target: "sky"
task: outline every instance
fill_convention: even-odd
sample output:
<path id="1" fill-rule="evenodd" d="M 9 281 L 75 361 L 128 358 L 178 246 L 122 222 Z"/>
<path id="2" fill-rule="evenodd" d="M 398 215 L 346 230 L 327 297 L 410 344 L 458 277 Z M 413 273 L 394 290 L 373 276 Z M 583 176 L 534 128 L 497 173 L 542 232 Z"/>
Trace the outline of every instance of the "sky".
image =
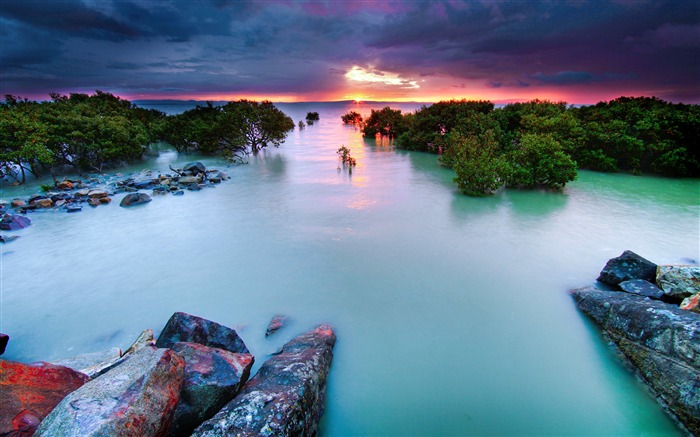
<path id="1" fill-rule="evenodd" d="M 672 102 L 700 103 L 700 0 L 460 1 L 351 1 L 111 0 L 0 0 L 0 93 L 45 100 L 49 93 L 91 93 L 99 89 L 131 100 L 162 99 L 231 100 L 242 98 L 294 101 L 373 100 L 433 102 L 448 99 L 486 99 L 497 103 L 538 98 L 585 105 L 624 96 L 656 96 Z"/>

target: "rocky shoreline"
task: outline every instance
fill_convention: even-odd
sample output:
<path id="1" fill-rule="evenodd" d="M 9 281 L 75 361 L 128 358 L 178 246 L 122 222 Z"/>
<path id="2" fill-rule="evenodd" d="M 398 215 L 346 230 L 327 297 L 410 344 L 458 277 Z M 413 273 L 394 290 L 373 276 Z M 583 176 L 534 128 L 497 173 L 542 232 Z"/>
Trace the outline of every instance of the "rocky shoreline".
<path id="1" fill-rule="evenodd" d="M 84 180 L 72 180 L 66 179 L 57 182 L 47 192 L 24 198 L 14 198 L 9 203 L 0 201 L 0 231 L 13 231 L 25 228 L 31 225 L 31 220 L 26 214 L 45 211 L 61 211 L 69 213 L 79 213 L 85 205 L 96 207 L 110 204 L 114 196 L 127 193 L 121 200 L 120 206 L 127 207 L 150 202 L 152 197 L 169 195 L 178 196 L 184 195 L 185 191 L 196 191 L 213 186 L 231 178 L 219 169 L 208 169 L 200 162 L 190 162 L 180 169 L 172 168 L 170 173 L 146 170 L 127 176 L 118 173 L 113 176 L 95 177 Z M 14 235 L 0 234 L 0 243 L 8 243 L 19 237 Z M 151 194 L 146 193 L 145 190 L 151 190 Z"/>
<path id="2" fill-rule="evenodd" d="M 151 329 L 145 331 L 127 351 L 111 350 L 103 354 L 91 354 L 51 363 L 41 362 L 29 364 L 0 360 L 0 435 L 16 436 L 99 435 L 154 436 L 295 435 L 315 435 L 324 408 L 325 390 L 336 338 L 331 326 L 323 324 L 292 339 L 264 363 L 255 376 L 248 380 L 255 359 L 235 330 L 199 317 L 179 312 L 172 315 L 156 340 Z"/>
<path id="3" fill-rule="evenodd" d="M 626 251 L 619 257 L 609 260 L 597 279 L 611 290 L 588 287 L 571 291 L 577 307 L 599 327 L 603 335 L 616 350 L 618 356 L 641 380 L 657 400 L 682 429 L 691 435 L 700 435 L 700 267 L 688 265 L 657 265 L 630 251 Z"/>

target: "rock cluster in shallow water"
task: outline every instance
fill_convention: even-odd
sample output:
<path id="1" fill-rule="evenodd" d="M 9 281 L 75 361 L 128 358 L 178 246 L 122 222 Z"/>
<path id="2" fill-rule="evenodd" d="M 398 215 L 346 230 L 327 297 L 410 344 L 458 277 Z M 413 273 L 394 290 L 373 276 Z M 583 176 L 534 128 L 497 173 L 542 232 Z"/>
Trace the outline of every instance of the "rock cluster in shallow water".
<path id="1" fill-rule="evenodd" d="M 224 172 L 216 169 L 208 169 L 200 162 L 190 162 L 181 169 L 171 169 L 172 173 L 155 172 L 148 170 L 126 177 L 119 174 L 103 178 L 96 177 L 85 180 L 64 180 L 56 182 L 53 190 L 24 199 L 16 198 L 7 203 L 0 203 L 0 230 L 13 231 L 28 227 L 32 222 L 25 214 L 46 211 L 64 211 L 68 213 L 80 212 L 85 205 L 93 207 L 110 204 L 114 196 L 127 193 L 120 202 L 120 206 L 129 207 L 150 202 L 152 197 L 168 195 L 181 196 L 186 191 L 196 191 L 216 185 L 229 178 Z M 0 243 L 7 243 L 17 238 L 17 236 L 0 235 Z M 151 195 L 140 190 L 151 190 Z"/>
<path id="2" fill-rule="evenodd" d="M 688 265 L 659 266 L 630 251 L 625 251 L 621 256 L 608 261 L 598 279 L 614 290 L 604 290 L 588 287 L 571 291 L 578 308 L 594 321 L 619 350 L 621 357 L 635 368 L 638 375 L 656 395 L 659 401 L 692 435 L 700 435 L 700 305 L 700 267 Z"/>
<path id="3" fill-rule="evenodd" d="M 45 363 L 24 364 L 0 360 L 0 402 L 3 406 L 0 435 L 77 436 L 125 435 L 130 436 L 239 435 L 314 435 L 323 409 L 326 381 L 332 359 L 335 334 L 330 326 L 322 325 L 291 340 L 265 363 L 254 377 L 248 382 L 254 358 L 235 330 L 206 319 L 180 312 L 171 317 L 156 341 L 151 330 L 146 330 L 132 346 L 124 352 L 112 350 L 59 361 L 60 365 Z M 27 401 L 37 397 L 24 395 L 29 390 L 40 390 L 45 402 L 41 405 Z"/>

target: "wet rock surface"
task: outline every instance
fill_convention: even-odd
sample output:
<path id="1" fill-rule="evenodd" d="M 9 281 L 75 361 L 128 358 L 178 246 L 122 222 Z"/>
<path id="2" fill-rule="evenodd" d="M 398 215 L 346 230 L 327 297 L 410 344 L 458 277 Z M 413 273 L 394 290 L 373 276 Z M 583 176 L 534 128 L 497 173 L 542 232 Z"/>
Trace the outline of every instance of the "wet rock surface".
<path id="1" fill-rule="evenodd" d="M 326 382 L 333 355 L 332 351 L 336 338 L 332 328 L 327 325 L 321 325 L 315 329 L 291 340 L 280 351 L 265 362 L 255 376 L 247 383 L 242 392 L 213 417 L 195 430 L 192 436 L 225 436 L 234 435 L 249 436 L 296 435 L 311 436 L 316 435 L 318 422 L 323 412 Z"/>
<path id="2" fill-rule="evenodd" d="M 617 285 L 622 282 L 635 279 L 640 279 L 655 282 L 657 265 L 631 251 L 625 250 L 619 257 L 610 259 L 601 272 L 597 280 L 610 285 Z"/>
<path id="3" fill-rule="evenodd" d="M 239 354 L 216 348 L 212 348 L 196 343 L 180 343 L 175 344 L 172 349 L 185 360 L 185 368 L 184 379 L 180 399 L 175 412 L 173 421 L 168 431 L 169 436 L 189 436 L 195 428 L 218 412 L 222 407 L 237 395 L 249 377 L 254 360 L 251 354 Z"/>
<path id="4" fill-rule="evenodd" d="M 157 347 L 173 347 L 175 343 L 182 342 L 198 343 L 206 346 L 223 349 L 235 353 L 249 353 L 248 349 L 235 330 L 206 319 L 196 316 L 181 312 L 176 312 L 171 317 L 166 324 L 158 338 L 156 344 Z"/>
<path id="5" fill-rule="evenodd" d="M 21 229 L 28 227 L 31 223 L 31 219 L 24 216 L 11 214 L 5 214 L 0 221 L 0 230 L 4 230 L 9 231 Z"/>
<path id="6" fill-rule="evenodd" d="M 663 291 L 664 295 L 669 301 L 680 302 L 696 293 L 700 292 L 700 267 L 696 266 L 668 265 L 658 266 L 656 277 L 656 282 Z"/>
<path id="7" fill-rule="evenodd" d="M 137 352 L 128 360 L 106 374 L 96 378 L 70 394 L 43 420 L 37 431 L 36 436 L 163 436 L 170 425 L 180 394 L 184 372 L 184 360 L 171 350 L 148 347 Z"/>
<path id="8" fill-rule="evenodd" d="M 66 396 L 84 384 L 89 380 L 88 376 L 69 368 L 48 363 L 42 362 L 27 364 L 4 360 L 0 360 L 0 435 L 17 435 L 21 432 L 27 435 L 31 435 L 40 421 L 50 413 L 59 402 Z"/>
<path id="9" fill-rule="evenodd" d="M 635 279 L 624 281 L 618 284 L 622 291 L 656 299 L 659 299 L 664 296 L 664 292 L 656 285 L 644 279 Z"/>
<path id="10" fill-rule="evenodd" d="M 700 432 L 700 315 L 689 311 L 684 311 L 675 305 L 632 294 L 613 291 L 604 291 L 589 287 L 572 291 L 577 306 L 596 323 L 617 346 L 624 355 L 638 370 L 644 381 L 657 393 L 662 401 L 690 432 L 696 435 Z"/>
<path id="11" fill-rule="evenodd" d="M 268 325 L 265 335 L 267 337 L 274 333 L 280 329 L 285 325 L 287 321 L 287 317 L 279 314 L 274 316 Z"/>
<path id="12" fill-rule="evenodd" d="M 121 200 L 120 205 L 122 207 L 128 207 L 143 204 L 151 201 L 151 197 L 144 193 L 129 193 Z"/>

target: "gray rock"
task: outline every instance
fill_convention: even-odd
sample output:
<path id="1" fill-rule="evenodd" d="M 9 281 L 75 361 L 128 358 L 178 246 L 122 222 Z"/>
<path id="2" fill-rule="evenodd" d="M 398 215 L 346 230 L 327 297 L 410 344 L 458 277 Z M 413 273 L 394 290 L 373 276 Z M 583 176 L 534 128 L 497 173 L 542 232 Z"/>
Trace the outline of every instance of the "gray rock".
<path id="1" fill-rule="evenodd" d="M 151 201 L 151 197 L 144 193 L 132 193 L 127 195 L 121 200 L 120 205 L 122 207 L 128 207 L 149 202 Z"/>
<path id="2" fill-rule="evenodd" d="M 663 290 L 662 290 L 654 284 L 650 282 L 643 279 L 635 279 L 624 281 L 618 284 L 621 289 L 626 292 L 635 294 L 656 299 L 660 299 L 664 294 Z"/>
<path id="3" fill-rule="evenodd" d="M 323 324 L 314 330 L 293 339 L 284 346 L 281 351 L 266 361 L 255 376 L 247 383 L 242 392 L 213 417 L 195 430 L 192 436 L 313 436 L 317 434 L 318 422 L 323 412 L 326 382 L 332 359 L 332 351 L 336 338 L 330 326 Z"/>
<path id="4" fill-rule="evenodd" d="M 35 436 L 162 436 L 170 425 L 174 411 L 179 399 L 184 373 L 184 360 L 170 349 L 157 349 L 148 347 L 141 350 L 124 363 L 107 374 L 90 381 L 64 398 L 42 422 Z"/>
<path id="5" fill-rule="evenodd" d="M 195 176 L 182 176 L 177 182 L 183 185 L 198 184 L 202 179 Z"/>
<path id="6" fill-rule="evenodd" d="M 680 302 L 684 299 L 700 292 L 700 267 L 696 266 L 666 265 L 658 266 L 656 274 L 656 282 L 661 288 L 668 299 L 673 302 Z"/>
<path id="7" fill-rule="evenodd" d="M 65 208 L 68 213 L 73 213 L 82 211 L 82 207 L 77 205 L 69 204 L 70 205 L 66 205 Z"/>
<path id="8" fill-rule="evenodd" d="M 615 344 L 628 360 L 635 366 L 642 378 L 658 396 L 658 400 L 670 410 L 690 432 L 696 435 L 700 434 L 700 314 L 682 310 L 675 305 L 633 294 L 598 290 L 591 287 L 572 291 L 577 306 L 594 321 Z"/>
<path id="9" fill-rule="evenodd" d="M 52 361 L 52 364 L 59 365 L 70 368 L 85 374 L 93 378 L 98 375 L 92 375 L 87 371 L 84 370 L 108 361 L 118 360 L 122 354 L 121 348 L 115 347 L 102 352 L 97 352 L 84 354 L 73 357 Z"/>
<path id="10" fill-rule="evenodd" d="M 196 175 L 200 173 L 206 174 L 206 167 L 200 162 L 190 162 L 183 167 L 183 171 L 186 172 L 190 172 L 194 175 Z"/>
<path id="11" fill-rule="evenodd" d="M 19 238 L 19 236 L 14 236 L 0 235 L 0 243 L 9 243 Z"/>
<path id="12" fill-rule="evenodd" d="M 215 348 L 223 349 L 235 353 L 249 353 L 248 349 L 235 330 L 206 319 L 196 316 L 181 312 L 176 312 L 171 317 L 166 324 L 159 336 L 156 343 L 156 347 L 171 347 L 180 342 L 187 342 L 196 343 Z"/>
<path id="13" fill-rule="evenodd" d="M 196 427 L 216 414 L 222 407 L 236 396 L 248 379 L 254 360 L 251 354 L 238 354 L 216 348 L 212 348 L 195 343 L 177 343 L 171 348 L 185 360 L 185 371 L 180 400 L 176 409 L 173 421 L 168 431 L 169 436 L 190 436 Z"/>
<path id="14" fill-rule="evenodd" d="M 633 279 L 643 279 L 652 282 L 655 280 L 657 265 L 630 251 L 624 251 L 619 257 L 610 259 L 607 263 L 597 279 L 599 281 L 611 285 L 616 285 L 621 282 Z"/>

